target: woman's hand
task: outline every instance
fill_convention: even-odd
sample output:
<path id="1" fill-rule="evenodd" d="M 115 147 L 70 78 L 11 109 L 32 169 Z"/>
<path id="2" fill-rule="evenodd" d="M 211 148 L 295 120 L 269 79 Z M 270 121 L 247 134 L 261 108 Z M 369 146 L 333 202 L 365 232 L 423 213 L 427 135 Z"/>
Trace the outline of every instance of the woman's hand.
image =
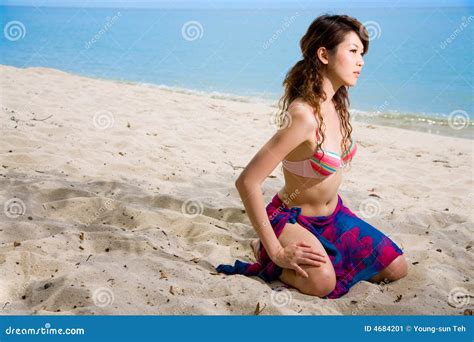
<path id="1" fill-rule="evenodd" d="M 318 252 L 312 247 L 304 242 L 300 242 L 298 243 L 291 243 L 284 247 L 280 246 L 280 247 L 271 258 L 274 263 L 283 268 L 294 269 L 297 273 L 306 278 L 309 276 L 299 265 L 308 265 L 316 267 L 320 267 L 324 263 L 326 263 L 326 257 L 322 254 Z"/>

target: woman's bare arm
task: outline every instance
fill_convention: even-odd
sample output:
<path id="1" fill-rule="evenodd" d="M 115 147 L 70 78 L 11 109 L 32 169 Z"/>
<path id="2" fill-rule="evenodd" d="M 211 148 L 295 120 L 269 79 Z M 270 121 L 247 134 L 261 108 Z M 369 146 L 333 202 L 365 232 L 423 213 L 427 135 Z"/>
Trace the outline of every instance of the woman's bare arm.
<path id="1" fill-rule="evenodd" d="M 288 113 L 289 117 L 289 123 L 288 127 L 280 129 L 257 153 L 242 172 L 238 178 L 235 184 L 247 213 L 252 224 L 264 246 L 270 258 L 282 247 L 273 230 L 266 212 L 261 186 L 264 181 L 273 171 L 284 158 L 288 154 L 299 145 L 312 138 L 316 125 L 316 121 L 310 109 L 306 106 L 292 106 Z"/>

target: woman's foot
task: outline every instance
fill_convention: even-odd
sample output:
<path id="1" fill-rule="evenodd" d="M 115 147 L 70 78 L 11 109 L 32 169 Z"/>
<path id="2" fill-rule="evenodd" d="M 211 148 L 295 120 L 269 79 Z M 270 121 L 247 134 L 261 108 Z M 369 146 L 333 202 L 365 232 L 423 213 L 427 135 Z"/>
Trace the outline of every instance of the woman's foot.
<path id="1" fill-rule="evenodd" d="M 250 244 L 252 249 L 254 253 L 254 255 L 257 261 L 260 261 L 259 258 L 260 240 L 259 239 L 255 239 L 250 242 Z"/>

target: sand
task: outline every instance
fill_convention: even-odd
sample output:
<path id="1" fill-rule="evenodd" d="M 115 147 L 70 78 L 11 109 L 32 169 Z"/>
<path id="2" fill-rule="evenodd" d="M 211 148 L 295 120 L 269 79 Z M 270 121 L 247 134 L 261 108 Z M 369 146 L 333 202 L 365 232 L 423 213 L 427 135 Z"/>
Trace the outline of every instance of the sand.
<path id="1" fill-rule="evenodd" d="M 214 267 L 221 263 L 232 263 L 236 259 L 254 261 L 249 242 L 256 236 L 233 183 L 243 168 L 275 131 L 272 121 L 276 108 L 270 104 L 79 76 L 52 69 L 1 67 L 0 212 L 0 314 L 94 314 L 289 315 L 382 315 L 419 314 L 460 315 L 473 307 L 470 295 L 474 293 L 472 264 L 473 194 L 473 140 L 469 140 L 355 122 L 354 128 L 359 140 L 358 155 L 345 175 L 340 193 L 346 205 L 356 212 L 375 209 L 375 213 L 367 221 L 390 236 L 403 250 L 409 263 L 409 275 L 401 280 L 384 286 L 361 281 L 345 296 L 336 300 L 321 299 L 286 289 L 281 282 L 266 283 L 259 278 L 216 274 Z M 284 183 L 280 164 L 262 186 L 267 204 Z"/>

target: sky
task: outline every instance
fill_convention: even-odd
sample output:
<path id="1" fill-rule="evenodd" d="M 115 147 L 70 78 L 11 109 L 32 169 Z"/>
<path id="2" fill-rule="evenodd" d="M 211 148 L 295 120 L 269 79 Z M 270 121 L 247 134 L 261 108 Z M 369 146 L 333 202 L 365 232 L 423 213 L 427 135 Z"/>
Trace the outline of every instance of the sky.
<path id="1" fill-rule="evenodd" d="M 292 8 L 299 7 L 298 4 L 305 7 L 326 7 L 335 8 L 342 7 L 346 8 L 357 7 L 375 7 L 382 8 L 388 6 L 393 7 L 396 2 L 396 7 L 459 7 L 474 6 L 474 0 L 366 0 L 322 0 L 317 1 L 313 0 L 193 0 L 102 0 L 0 0 L 0 5 L 37 6 L 72 7 L 97 7 L 142 8 L 216 8 L 220 7 L 225 8 Z"/>

